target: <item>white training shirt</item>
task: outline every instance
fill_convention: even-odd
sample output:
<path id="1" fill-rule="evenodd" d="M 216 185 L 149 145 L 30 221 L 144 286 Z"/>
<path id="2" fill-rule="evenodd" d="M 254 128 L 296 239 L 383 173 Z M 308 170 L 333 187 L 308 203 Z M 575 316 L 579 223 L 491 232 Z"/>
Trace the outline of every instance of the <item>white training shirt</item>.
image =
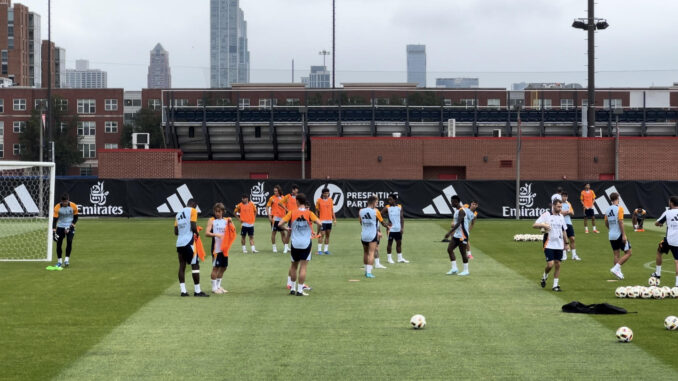
<path id="1" fill-rule="evenodd" d="M 359 216 L 361 220 L 361 240 L 364 242 L 372 242 L 377 236 L 377 223 L 378 225 L 377 211 L 370 207 L 360 209 Z"/>
<path id="2" fill-rule="evenodd" d="M 216 234 L 225 235 L 226 227 L 228 222 L 226 218 L 219 219 L 214 219 L 212 226 L 212 233 Z M 221 250 L 222 238 L 218 237 L 212 237 L 214 241 L 214 253 L 218 253 L 222 251 Z"/>
<path id="3" fill-rule="evenodd" d="M 197 210 L 193 208 L 189 207 L 185 207 L 176 215 L 175 222 L 178 232 L 176 247 L 182 247 L 191 244 L 193 240 L 193 233 L 191 229 L 191 222 L 197 222 Z"/>
<path id="4" fill-rule="evenodd" d="M 667 228 L 666 235 L 667 239 L 667 243 L 671 246 L 678 246 L 678 209 L 669 209 L 663 213 L 657 221 L 657 222 L 662 223 L 666 223 Z"/>
<path id="5" fill-rule="evenodd" d="M 400 218 L 401 220 L 402 206 L 398 204 L 394 206 L 390 205 L 387 206 L 388 216 L 390 223 L 391 223 L 390 232 L 401 232 L 402 226 L 401 228 L 401 223 Z"/>
<path id="6" fill-rule="evenodd" d="M 566 229 L 565 221 L 562 215 L 554 215 L 548 212 L 546 212 L 539 217 L 535 222 L 540 224 L 547 223 L 550 225 L 550 229 L 547 234 L 548 234 L 546 243 L 544 244 L 544 248 L 546 249 L 563 250 L 565 246 L 564 243 L 564 232 Z"/>
<path id="7" fill-rule="evenodd" d="M 618 205 L 613 204 L 607 208 L 605 214 L 605 218 L 608 222 L 609 230 L 609 240 L 613 241 L 618 239 L 621 237 L 622 233 L 619 226 L 619 221 L 623 221 L 624 211 L 622 207 Z"/>
<path id="8" fill-rule="evenodd" d="M 562 211 L 565 222 L 568 225 L 572 225 L 571 215 L 570 217 L 569 213 L 572 208 L 572 207 L 569 201 L 567 202 L 563 202 L 562 205 Z"/>

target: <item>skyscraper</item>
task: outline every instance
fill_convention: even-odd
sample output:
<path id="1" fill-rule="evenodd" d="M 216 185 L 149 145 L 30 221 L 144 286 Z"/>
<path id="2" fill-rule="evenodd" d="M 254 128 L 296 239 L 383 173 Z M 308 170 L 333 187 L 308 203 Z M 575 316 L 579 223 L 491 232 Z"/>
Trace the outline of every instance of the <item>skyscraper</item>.
<path id="1" fill-rule="evenodd" d="M 159 42 L 150 53 L 150 64 L 148 70 L 148 75 L 147 88 L 162 88 L 164 89 L 171 88 L 171 72 L 169 64 L 169 53 L 164 49 Z"/>
<path id="2" fill-rule="evenodd" d="M 12 80 L 13 84 L 18 86 L 41 87 L 42 83 L 41 34 L 40 15 L 30 11 L 27 7 L 21 4 L 12 5 L 10 0 L 1 0 L 0 5 L 0 30 L 5 31 L 0 34 L 0 76 Z"/>
<path id="3" fill-rule="evenodd" d="M 479 78 L 436 78 L 436 87 L 441 88 L 479 88 Z"/>
<path id="4" fill-rule="evenodd" d="M 412 83 L 417 83 L 417 87 L 426 87 L 426 49 L 425 45 L 407 45 L 406 49 L 407 51 L 407 82 Z"/>
<path id="5" fill-rule="evenodd" d="M 107 72 L 97 69 L 89 69 L 89 61 L 80 59 L 81 60 L 76 60 L 76 69 L 66 69 L 63 77 L 62 78 L 62 88 L 107 88 Z"/>
<path id="6" fill-rule="evenodd" d="M 248 49 L 247 30 L 247 24 L 244 18 L 244 14 L 239 5 L 239 0 L 210 0 L 210 84 L 211 88 L 229 87 L 232 83 L 248 83 L 250 78 L 250 57 Z"/>
<path id="7" fill-rule="evenodd" d="M 311 66 L 310 73 L 308 77 L 301 77 L 301 81 L 309 88 L 330 88 L 330 83 L 331 75 L 325 66 Z"/>

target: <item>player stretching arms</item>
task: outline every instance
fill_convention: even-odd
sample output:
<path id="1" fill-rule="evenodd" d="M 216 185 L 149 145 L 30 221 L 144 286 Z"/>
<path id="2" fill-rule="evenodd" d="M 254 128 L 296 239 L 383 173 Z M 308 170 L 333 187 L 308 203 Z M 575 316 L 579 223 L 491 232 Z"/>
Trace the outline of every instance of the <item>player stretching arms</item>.
<path id="1" fill-rule="evenodd" d="M 623 220 L 624 216 L 624 210 L 619 204 L 619 194 L 615 192 L 609 195 L 612 205 L 605 211 L 605 224 L 609 231 L 609 238 L 614 255 L 614 266 L 610 270 L 617 278 L 624 279 L 624 275 L 621 271 L 621 266 L 631 257 L 631 247 L 624 230 Z M 620 257 L 620 250 L 624 252 L 624 255 Z"/>
<path id="2" fill-rule="evenodd" d="M 590 184 L 586 184 L 585 189 L 581 191 L 580 199 L 584 210 L 584 217 L 585 233 L 588 234 L 589 233 L 588 226 L 588 218 L 591 218 L 592 222 L 593 232 L 595 233 L 599 233 L 595 225 L 595 218 L 594 201 L 596 197 L 594 191 L 590 189 Z"/>
<path id="3" fill-rule="evenodd" d="M 227 293 L 221 286 L 223 275 L 228 266 L 228 252 L 222 252 L 222 242 L 225 238 L 226 230 L 232 223 L 231 218 L 224 218 L 225 206 L 221 203 L 216 203 L 213 208 L 214 217 L 210 218 L 206 230 L 206 236 L 212 237 L 211 251 L 213 258 L 213 267 L 211 275 L 212 289 L 212 293 L 219 294 Z"/>
<path id="4" fill-rule="evenodd" d="M 546 212 L 539 217 L 532 226 L 536 229 L 543 229 L 548 233 L 544 235 L 544 252 L 547 264 L 540 282 L 541 288 L 545 287 L 549 272 L 554 268 L 553 291 L 559 292 L 563 290 L 559 287 L 560 261 L 563 255 L 564 243 L 564 233 L 566 230 L 566 226 L 564 218 L 561 214 L 562 208 L 562 200 L 554 200 L 552 206 L 553 213 Z"/>
<path id="5" fill-rule="evenodd" d="M 574 210 L 568 200 L 568 196 L 567 192 L 562 192 L 562 206 L 561 213 L 564 217 L 565 222 L 566 226 L 566 234 L 569 244 L 569 250 L 571 250 L 572 259 L 576 261 L 580 261 L 582 259 L 576 254 L 575 241 L 575 234 L 571 218 L 571 216 L 574 216 Z M 567 251 L 563 251 L 562 261 L 565 261 L 567 258 Z"/>
<path id="6" fill-rule="evenodd" d="M 56 266 L 57 268 L 68 267 L 70 256 L 72 249 L 72 244 L 75 232 L 75 226 L 78 220 L 78 212 L 77 205 L 69 201 L 69 197 L 68 193 L 63 193 L 60 203 L 55 206 L 54 211 L 54 215 L 52 224 L 53 232 L 57 241 L 57 248 L 56 248 L 58 260 Z M 64 238 L 66 238 L 66 253 L 65 260 L 62 265 L 62 246 Z"/>
<path id="7" fill-rule="evenodd" d="M 245 243 L 245 236 L 248 235 L 252 253 L 257 253 L 254 242 L 254 226 L 256 213 L 256 209 L 253 203 L 250 202 L 249 195 L 245 194 L 242 197 L 242 202 L 237 205 L 233 213 L 240 218 L 241 224 L 241 240 L 242 250 L 245 255 L 247 251 Z"/>
<path id="8" fill-rule="evenodd" d="M 176 216 L 175 221 L 174 232 L 177 236 L 177 240 L 176 244 L 179 262 L 179 270 L 178 275 L 182 298 L 190 295 L 186 292 L 185 279 L 185 273 L 186 265 L 190 262 L 192 270 L 192 276 L 194 283 L 194 296 L 199 297 L 208 297 L 210 296 L 201 291 L 200 284 L 200 273 L 198 257 L 193 248 L 194 236 L 198 234 L 197 225 L 197 216 L 196 203 L 194 199 L 189 199 L 186 207 L 181 210 Z"/>
<path id="9" fill-rule="evenodd" d="M 470 237 L 470 233 L 475 224 L 477 218 L 477 214 L 478 202 L 474 200 L 470 204 L 464 204 L 464 209 L 468 209 L 473 213 L 466 213 L 465 217 L 467 225 L 467 231 Z M 467 246 L 466 244 L 467 255 L 469 259 L 473 259 L 470 246 L 470 241 L 468 236 L 467 239 Z"/>
<path id="10" fill-rule="evenodd" d="M 662 226 L 665 222 L 667 226 L 666 236 L 659 245 L 657 253 L 656 266 L 656 271 L 652 275 L 652 277 L 660 278 L 661 272 L 662 259 L 661 254 L 671 252 L 674 258 L 676 270 L 676 287 L 678 287 L 678 196 L 672 196 L 669 201 L 669 205 L 670 209 L 664 212 L 656 222 L 655 226 Z"/>
<path id="11" fill-rule="evenodd" d="M 272 230 L 271 237 L 272 251 L 277 254 L 277 250 L 275 238 L 277 232 L 280 232 L 281 238 L 285 246 L 285 254 L 287 250 L 287 245 L 285 242 L 286 231 L 279 228 L 279 224 L 281 220 L 285 215 L 285 211 L 283 207 L 280 203 L 282 199 L 282 188 L 277 184 L 274 188 L 274 195 L 270 197 L 267 204 L 269 220 L 271 224 Z"/>
<path id="12" fill-rule="evenodd" d="M 643 227 L 644 220 L 646 215 L 646 211 L 642 207 L 638 207 L 633 211 L 632 218 L 635 233 L 636 232 L 643 232 L 645 231 Z"/>
<path id="13" fill-rule="evenodd" d="M 402 237 L 404 233 L 404 218 L 401 204 L 397 204 L 398 197 L 395 193 L 388 196 L 388 204 L 381 212 L 382 215 L 387 215 L 391 226 L 388 233 L 387 253 L 388 263 L 393 264 L 394 263 L 392 256 L 392 244 L 394 240 L 396 242 L 397 260 L 400 263 L 410 263 L 402 256 Z"/>
<path id="14" fill-rule="evenodd" d="M 368 198 L 367 203 L 367 207 L 360 210 L 359 213 L 359 221 L 361 225 L 361 240 L 363 247 L 363 259 L 365 267 L 365 274 L 366 278 L 372 278 L 376 277 L 372 274 L 372 270 L 374 263 L 374 256 L 377 245 L 378 236 L 377 221 L 379 221 L 383 226 L 388 228 L 389 226 L 385 224 L 381 215 L 376 208 L 378 198 L 373 195 Z"/>
<path id="15" fill-rule="evenodd" d="M 299 189 L 298 185 L 293 184 L 291 188 L 291 193 L 287 194 L 280 200 L 279 205 L 283 207 L 286 213 L 297 209 L 298 205 L 296 199 Z M 290 237 L 287 233 L 285 238 L 283 238 L 284 245 L 284 249 L 283 253 L 286 254 L 289 250 L 288 246 Z"/>
<path id="16" fill-rule="evenodd" d="M 465 221 L 466 211 L 460 205 L 460 200 L 459 196 L 455 195 L 451 197 L 451 203 L 454 210 L 454 217 L 452 227 L 449 232 L 445 235 L 445 239 L 452 235 L 452 240 L 449 242 L 447 250 L 451 263 L 451 270 L 447 272 L 447 275 L 453 275 L 457 274 L 463 276 L 469 275 L 468 266 L 468 259 L 466 251 L 467 245 L 467 239 L 468 235 L 464 221 Z M 463 270 L 460 274 L 458 271 L 456 257 L 453 251 L 458 247 L 462 258 L 463 266 Z"/>
<path id="17" fill-rule="evenodd" d="M 329 248 L 330 236 L 333 225 L 336 221 L 336 217 L 334 211 L 334 200 L 328 196 L 330 196 L 330 191 L 327 187 L 322 189 L 321 197 L 316 202 L 316 209 L 322 224 L 320 235 L 318 239 L 318 255 L 330 255 Z M 323 252 L 322 244 L 324 240 L 324 250 Z"/>
<path id="18" fill-rule="evenodd" d="M 309 296 L 304 291 L 306 287 L 304 283 L 306 278 L 307 264 L 311 259 L 312 242 L 311 238 L 312 232 L 312 224 L 321 225 L 317 216 L 306 208 L 306 198 L 304 194 L 299 194 L 295 196 L 300 207 L 287 213 L 282 220 L 281 226 L 290 225 L 285 229 L 290 232 L 291 250 L 291 258 L 292 262 L 289 271 L 289 276 L 291 280 L 290 294 L 300 296 Z"/>

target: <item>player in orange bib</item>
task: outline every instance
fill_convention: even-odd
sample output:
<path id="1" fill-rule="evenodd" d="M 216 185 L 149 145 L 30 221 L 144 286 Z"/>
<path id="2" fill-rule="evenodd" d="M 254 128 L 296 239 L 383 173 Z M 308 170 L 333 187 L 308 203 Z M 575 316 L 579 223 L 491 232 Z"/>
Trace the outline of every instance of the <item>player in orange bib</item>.
<path id="1" fill-rule="evenodd" d="M 275 238 L 277 232 L 280 232 L 281 238 L 285 246 L 284 253 L 288 252 L 288 245 L 285 243 L 286 231 L 279 228 L 279 223 L 285 215 L 285 208 L 281 205 L 282 197 L 282 189 L 279 184 L 274 187 L 274 194 L 269 199 L 266 205 L 271 226 L 271 235 L 272 251 L 277 254 L 277 248 Z"/>
<path id="2" fill-rule="evenodd" d="M 316 202 L 316 207 L 321 223 L 321 234 L 318 240 L 318 255 L 330 255 L 329 246 L 331 231 L 335 222 L 336 224 L 336 217 L 334 211 L 334 200 L 328 196 L 330 196 L 330 190 L 327 188 L 323 188 L 321 192 L 321 197 Z M 323 248 L 323 240 L 324 242 L 324 251 Z"/>
<path id="3" fill-rule="evenodd" d="M 251 248 L 253 254 L 258 252 L 255 247 L 254 238 L 254 227 L 256 211 L 256 207 L 254 205 L 249 199 L 249 195 L 245 194 L 242 197 L 242 202 L 237 205 L 233 213 L 240 218 L 241 224 L 241 242 L 243 253 L 247 254 L 247 249 L 245 243 L 245 235 L 249 236 L 249 241 Z"/>
<path id="4" fill-rule="evenodd" d="M 584 190 L 581 191 L 580 199 L 584 210 L 584 217 L 585 233 L 588 234 L 589 233 L 588 226 L 588 218 L 591 218 L 592 222 L 593 232 L 595 233 L 599 233 L 595 225 L 595 218 L 594 201 L 596 197 L 594 191 L 590 189 L 590 184 L 587 183 Z"/>

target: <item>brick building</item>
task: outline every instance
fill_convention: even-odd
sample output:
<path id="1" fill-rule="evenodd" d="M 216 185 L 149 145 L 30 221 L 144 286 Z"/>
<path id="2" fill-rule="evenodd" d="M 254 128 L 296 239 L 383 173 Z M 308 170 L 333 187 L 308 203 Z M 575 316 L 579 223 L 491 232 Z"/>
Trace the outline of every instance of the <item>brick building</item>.
<path id="1" fill-rule="evenodd" d="M 78 151 L 85 160 L 83 164 L 70 170 L 69 175 L 98 175 L 97 149 L 117 149 L 120 142 L 123 123 L 123 89 L 55 89 L 52 93 L 54 97 L 61 98 L 61 102 L 57 105 L 62 111 L 67 121 L 77 116 Z M 34 108 L 42 108 L 46 101 L 47 95 L 47 89 L 21 88 L 0 89 L 0 160 L 20 160 L 21 147 L 19 143 L 19 137 L 28 120 Z"/>

